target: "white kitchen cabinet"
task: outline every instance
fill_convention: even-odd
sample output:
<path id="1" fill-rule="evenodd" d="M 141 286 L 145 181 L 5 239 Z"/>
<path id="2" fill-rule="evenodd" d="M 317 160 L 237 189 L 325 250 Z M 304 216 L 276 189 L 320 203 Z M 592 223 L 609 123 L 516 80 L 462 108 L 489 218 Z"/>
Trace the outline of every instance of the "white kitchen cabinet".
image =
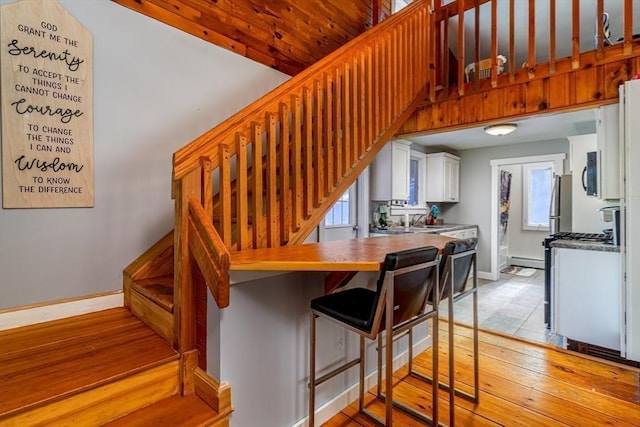
<path id="1" fill-rule="evenodd" d="M 620 147 L 619 120 L 619 108 L 618 103 L 597 108 L 596 113 L 597 147 L 598 155 L 598 198 L 604 200 L 616 200 L 621 198 L 621 166 Z"/>
<path id="2" fill-rule="evenodd" d="M 459 202 L 459 157 L 453 155 L 448 153 L 435 153 L 427 155 L 427 179 L 426 194 L 427 202 Z"/>
<path id="3" fill-rule="evenodd" d="M 552 307 L 553 316 L 552 327 L 555 332 L 569 339 L 620 351 L 621 329 L 621 290 L 620 253 L 568 248 L 553 248 L 552 281 L 552 290 L 553 294 Z"/>
<path id="4" fill-rule="evenodd" d="M 478 228 L 474 227 L 458 230 L 443 232 L 439 233 L 440 235 L 449 237 L 453 237 L 459 239 L 465 239 L 475 237 L 477 238 L 477 229 Z"/>
<path id="5" fill-rule="evenodd" d="M 395 140 L 387 143 L 377 155 L 371 164 L 370 169 L 371 184 L 370 193 L 371 200 L 381 201 L 400 200 L 407 200 L 409 197 L 409 186 L 410 160 L 411 152 L 410 147 L 411 141 Z"/>

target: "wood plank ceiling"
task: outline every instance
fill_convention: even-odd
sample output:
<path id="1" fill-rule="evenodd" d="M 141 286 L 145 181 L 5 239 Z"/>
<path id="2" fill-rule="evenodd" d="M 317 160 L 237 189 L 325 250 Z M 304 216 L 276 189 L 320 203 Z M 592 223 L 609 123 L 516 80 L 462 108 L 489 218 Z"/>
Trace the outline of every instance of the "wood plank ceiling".
<path id="1" fill-rule="evenodd" d="M 198 0 L 113 0 L 113 1 L 164 23 L 290 75 L 295 75 L 320 59 L 332 52 L 372 26 L 374 10 L 379 11 L 380 21 L 389 15 L 391 0 Z"/>

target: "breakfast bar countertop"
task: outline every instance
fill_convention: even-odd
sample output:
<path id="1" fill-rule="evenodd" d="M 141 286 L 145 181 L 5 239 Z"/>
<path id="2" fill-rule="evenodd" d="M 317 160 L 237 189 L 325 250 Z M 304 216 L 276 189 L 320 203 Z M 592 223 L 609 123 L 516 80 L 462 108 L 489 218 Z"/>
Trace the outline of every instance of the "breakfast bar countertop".
<path id="1" fill-rule="evenodd" d="M 230 253 L 230 271 L 379 271 L 386 254 L 402 250 L 427 246 L 436 246 L 441 252 L 447 242 L 454 239 L 450 237 L 427 233 L 413 233 L 390 236 L 384 239 L 378 238 L 367 238 L 335 241 L 249 250 Z"/>

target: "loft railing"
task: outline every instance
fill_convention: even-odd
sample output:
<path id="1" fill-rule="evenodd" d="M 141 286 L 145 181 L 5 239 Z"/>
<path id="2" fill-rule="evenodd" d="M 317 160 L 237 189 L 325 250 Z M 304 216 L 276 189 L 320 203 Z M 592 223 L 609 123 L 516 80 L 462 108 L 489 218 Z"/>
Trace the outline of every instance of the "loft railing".
<path id="1" fill-rule="evenodd" d="M 454 88 L 458 95 L 464 95 L 466 91 L 489 90 L 495 87 L 571 71 L 596 63 L 608 62 L 632 55 L 634 48 L 640 41 L 640 11 L 634 9 L 634 0 L 621 0 L 605 4 L 604 0 L 479 0 L 451 1 L 435 0 L 435 8 L 437 83 L 442 88 Z M 438 93 L 439 98 L 451 96 L 450 91 L 445 90 Z"/>
<path id="2" fill-rule="evenodd" d="M 178 314 L 175 320 L 179 348 L 184 351 L 194 348 L 194 283 L 203 277 L 220 308 L 229 305 L 229 253 L 235 251 L 302 243 L 336 201 L 347 189 L 426 96 L 435 94 L 433 57 L 432 14 L 426 1 L 418 1 L 365 33 L 176 152 L 173 163 L 173 196 L 175 200 L 175 278 L 174 301 Z"/>

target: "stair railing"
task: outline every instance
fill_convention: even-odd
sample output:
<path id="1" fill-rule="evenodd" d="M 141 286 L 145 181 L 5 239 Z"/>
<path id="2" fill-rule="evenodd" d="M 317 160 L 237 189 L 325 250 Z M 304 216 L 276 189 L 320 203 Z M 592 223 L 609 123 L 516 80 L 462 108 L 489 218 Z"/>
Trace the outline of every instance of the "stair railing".
<path id="1" fill-rule="evenodd" d="M 534 1 L 524 2 L 513 0 L 499 4 L 500 0 L 453 1 L 443 5 L 443 0 L 434 0 L 437 76 L 436 80 L 442 88 L 455 87 L 457 94 L 439 93 L 438 97 L 464 95 L 465 91 L 476 92 L 478 88 L 485 90 L 518 82 L 574 71 L 589 64 L 608 62 L 621 58 L 632 56 L 634 45 L 640 41 L 633 29 L 637 29 L 640 13 L 636 11 L 632 0 L 620 0 L 616 5 L 623 13 L 609 16 L 603 0 L 548 0 L 548 4 Z M 471 69 L 479 71 L 482 59 L 490 59 L 489 76 L 483 79 L 480 72 L 467 73 Z M 515 45 L 518 33 L 526 33 L 526 45 Z M 456 43 L 451 43 L 450 38 L 454 33 L 450 28 L 455 28 Z M 466 40 L 473 40 L 474 46 L 466 46 Z M 594 55 L 584 55 L 585 47 Z M 473 82 L 466 81 L 468 75 L 473 75 Z M 559 33 L 569 37 L 564 39 L 558 37 Z M 522 14 L 527 17 L 523 24 Z M 559 11 L 569 10 L 561 15 Z M 589 37 L 585 43 L 585 33 Z"/>
<path id="2" fill-rule="evenodd" d="M 195 275 L 202 274 L 219 307 L 229 305 L 229 253 L 235 251 L 302 243 L 337 200 L 354 181 L 427 94 L 434 94 L 435 68 L 432 62 L 434 46 L 431 36 L 434 32 L 430 1 L 417 1 L 355 39 L 176 152 L 173 163 L 173 196 L 175 200 L 175 273 L 176 335 L 180 349 L 194 348 L 193 327 L 195 320 L 193 281 Z"/>

